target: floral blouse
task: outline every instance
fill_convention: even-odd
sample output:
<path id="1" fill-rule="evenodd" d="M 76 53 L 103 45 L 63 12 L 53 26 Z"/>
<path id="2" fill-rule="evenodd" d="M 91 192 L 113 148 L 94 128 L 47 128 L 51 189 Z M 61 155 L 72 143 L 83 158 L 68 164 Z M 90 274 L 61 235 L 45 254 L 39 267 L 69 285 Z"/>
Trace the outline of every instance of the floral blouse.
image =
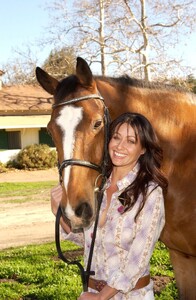
<path id="1" fill-rule="evenodd" d="M 118 199 L 118 197 L 126 187 L 132 183 L 136 176 L 138 165 L 121 180 L 117 182 L 118 190 L 112 196 L 110 206 L 108 210 L 105 224 L 101 227 L 98 226 L 94 250 L 91 270 L 95 271 L 94 279 L 105 280 L 109 286 L 120 291 L 112 299 L 118 300 L 123 299 L 133 299 L 130 296 L 139 290 L 131 291 L 135 286 L 139 278 L 149 274 L 149 262 L 155 245 L 165 224 L 165 216 L 163 195 L 161 188 L 153 183 L 149 186 L 147 199 L 145 204 L 136 221 L 134 219 L 142 199 L 141 195 L 131 210 L 122 214 L 121 209 L 122 205 Z M 94 224 L 90 228 L 84 229 L 84 233 L 69 233 L 67 236 L 64 232 L 64 238 L 72 241 L 84 247 L 84 254 L 85 266 L 87 263 Z M 103 199 L 101 206 L 100 215 L 106 206 L 106 191 L 110 184 L 110 177 L 107 182 Z M 152 284 L 142 289 L 143 293 L 147 292 L 149 288 L 152 289 Z M 140 299 L 138 296 L 134 299 Z"/>

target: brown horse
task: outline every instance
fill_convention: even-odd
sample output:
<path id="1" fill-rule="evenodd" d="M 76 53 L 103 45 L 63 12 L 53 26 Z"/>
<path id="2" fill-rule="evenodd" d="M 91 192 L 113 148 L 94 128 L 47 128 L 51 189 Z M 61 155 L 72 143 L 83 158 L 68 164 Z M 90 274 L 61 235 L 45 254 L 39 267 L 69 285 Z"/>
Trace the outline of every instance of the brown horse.
<path id="1" fill-rule="evenodd" d="M 167 174 L 169 182 L 168 194 L 165 199 L 166 219 L 166 224 L 162 234 L 161 239 L 169 249 L 179 291 L 180 299 L 196 300 L 196 208 L 195 204 L 196 196 L 196 106 L 195 95 L 169 87 L 153 84 L 146 84 L 141 81 L 132 79 L 126 76 L 118 78 L 100 77 L 93 77 L 91 70 L 85 60 L 77 58 L 76 75 L 69 76 L 59 82 L 38 67 L 36 71 L 38 81 L 46 91 L 54 96 L 54 107 L 48 127 L 57 148 L 60 163 L 71 158 L 88 161 L 97 165 L 101 164 L 103 154 L 104 134 L 103 116 L 104 112 L 104 104 L 108 107 L 112 120 L 125 111 L 137 112 L 146 116 L 152 124 L 160 140 L 164 155 L 163 171 Z M 70 165 L 62 170 L 63 188 L 63 193 L 61 204 L 63 211 L 71 221 L 73 227 L 88 226 L 95 214 L 94 191 L 95 181 L 98 175 L 98 169 Z M 104 98 L 104 103 L 97 97 L 93 94 L 100 95 Z M 88 96 L 92 97 L 87 100 Z"/>

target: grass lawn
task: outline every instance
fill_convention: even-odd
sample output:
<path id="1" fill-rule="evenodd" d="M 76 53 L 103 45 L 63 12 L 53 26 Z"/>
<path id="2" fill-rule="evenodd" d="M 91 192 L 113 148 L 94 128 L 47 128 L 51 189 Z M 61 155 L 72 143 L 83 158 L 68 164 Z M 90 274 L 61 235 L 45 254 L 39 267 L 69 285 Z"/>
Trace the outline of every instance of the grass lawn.
<path id="1" fill-rule="evenodd" d="M 3 300 L 57 300 L 67 300 L 65 299 L 75 300 L 82 290 L 81 280 L 79 271 L 77 267 L 72 265 L 68 265 L 58 259 L 54 242 L 41 245 L 22 247 L 8 250 L 0 252 L 0 299 Z M 163 244 L 159 243 L 158 242 L 151 261 L 151 272 L 152 276 L 161 276 L 169 279 L 168 282 L 161 292 L 157 291 L 155 295 L 155 299 L 161 299 L 168 300 L 177 299 L 177 294 L 171 266 L 168 257 L 168 253 Z M 76 250 L 78 247 L 68 241 L 62 243 L 64 251 Z"/>
<path id="2" fill-rule="evenodd" d="M 10 183 L 8 182 L 4 183 L 0 183 L 0 199 L 3 197 L 7 197 L 8 199 L 11 197 L 15 197 L 15 201 L 19 201 L 18 200 L 21 196 L 28 196 L 36 194 L 50 193 L 50 189 L 56 185 L 56 181 L 47 181 L 45 182 L 34 182 L 20 183 L 22 182 L 16 183 Z"/>
<path id="3" fill-rule="evenodd" d="M 56 248 L 54 242 L 41 245 L 36 245 L 16 248 L 0 251 L 0 300 L 76 300 L 82 289 L 80 275 L 78 268 L 72 265 L 67 265 L 58 259 Z M 169 261 L 168 251 L 162 243 L 157 243 L 151 262 L 151 274 L 155 281 L 155 288 L 157 285 L 155 296 L 156 299 L 169 300 L 177 299 L 177 292 L 172 268 Z M 35 194 L 40 195 L 43 193 L 49 197 L 50 190 L 55 182 L 51 182 L 28 183 L 0 183 L 0 201 L 8 203 L 12 201 L 29 201 L 31 195 Z M 79 248 L 70 242 L 63 242 L 63 247 L 64 251 L 73 251 Z M 164 283 L 161 287 L 160 285 L 164 280 Z"/>

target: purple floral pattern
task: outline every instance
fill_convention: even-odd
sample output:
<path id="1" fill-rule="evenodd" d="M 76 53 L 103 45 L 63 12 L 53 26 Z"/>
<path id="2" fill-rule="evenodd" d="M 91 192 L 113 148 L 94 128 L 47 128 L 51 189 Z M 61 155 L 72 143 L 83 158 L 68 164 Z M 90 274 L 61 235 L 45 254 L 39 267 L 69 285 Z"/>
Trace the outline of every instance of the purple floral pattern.
<path id="1" fill-rule="evenodd" d="M 134 220 L 135 215 L 141 202 L 141 195 L 131 210 L 123 213 L 123 208 L 118 197 L 122 192 L 134 179 L 136 175 L 138 165 L 130 172 L 121 180 L 117 183 L 118 191 L 113 194 L 107 216 L 104 226 L 98 228 L 91 269 L 95 271 L 95 279 L 106 281 L 108 285 L 120 291 L 112 298 L 113 300 L 140 299 L 144 299 L 145 295 L 152 292 L 153 285 L 151 280 L 149 285 L 139 290 L 132 291 L 139 278 L 149 274 L 149 262 L 155 245 L 163 228 L 165 222 L 164 201 L 161 187 L 157 187 L 152 183 L 149 188 L 147 201 L 136 222 Z M 92 227 L 84 230 L 84 234 L 73 234 L 65 235 L 65 239 L 68 239 L 85 246 L 84 257 L 86 263 L 88 258 L 89 248 L 91 240 Z M 106 193 L 105 191 L 100 213 L 101 214 L 106 205 Z M 110 184 L 110 178 L 106 185 L 106 191 Z"/>

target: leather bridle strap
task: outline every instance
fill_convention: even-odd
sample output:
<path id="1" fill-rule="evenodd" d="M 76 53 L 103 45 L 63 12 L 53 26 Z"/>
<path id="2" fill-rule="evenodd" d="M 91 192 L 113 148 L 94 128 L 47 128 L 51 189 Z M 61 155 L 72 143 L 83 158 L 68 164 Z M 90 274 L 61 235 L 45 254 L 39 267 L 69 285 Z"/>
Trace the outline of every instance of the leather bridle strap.
<path id="1" fill-rule="evenodd" d="M 71 105 L 77 103 L 81 101 L 93 99 L 97 99 L 102 101 L 104 106 L 104 125 L 105 129 L 104 148 L 104 157 L 102 166 L 98 166 L 98 165 L 91 162 L 86 161 L 78 159 L 70 159 L 64 160 L 60 165 L 59 163 L 59 168 L 60 182 L 62 182 L 62 172 L 64 168 L 70 165 L 72 166 L 76 165 L 79 166 L 88 167 L 97 171 L 100 173 L 104 173 L 105 175 L 105 170 L 107 162 L 107 149 L 108 129 L 109 117 L 109 113 L 107 108 L 104 103 L 104 99 L 100 95 L 94 94 L 90 94 L 92 95 L 88 95 L 72 99 L 52 105 L 53 109 L 58 107 L 61 106 Z"/>
<path id="2" fill-rule="evenodd" d="M 56 104 L 56 103 L 52 105 L 52 108 L 55 108 L 61 106 L 73 104 L 77 103 L 81 101 L 92 99 L 96 99 L 100 100 L 104 102 L 104 98 L 99 95 L 95 94 L 90 94 L 92 95 L 89 95 L 77 98 L 72 99 L 62 102 Z"/>
<path id="3" fill-rule="evenodd" d="M 101 173 L 102 170 L 101 167 L 96 164 L 86 161 L 77 159 L 66 159 L 68 160 L 64 160 L 59 167 L 59 173 L 61 178 L 62 176 L 62 172 L 64 168 L 70 165 L 72 166 L 74 165 L 87 167 L 95 170 Z"/>
<path id="4" fill-rule="evenodd" d="M 80 262 L 76 260 L 73 261 L 69 261 L 65 256 L 61 248 L 60 237 L 60 218 L 63 217 L 60 205 L 57 211 L 55 226 L 55 240 L 58 257 L 67 264 L 70 265 L 77 265 L 80 271 L 81 281 L 82 279 L 83 292 L 88 291 L 88 287 L 89 277 L 96 274 L 95 273 L 95 272 L 90 270 L 92 261 L 93 253 L 95 242 L 97 229 L 99 217 L 99 213 L 102 201 L 103 193 L 103 189 L 96 193 L 97 195 L 97 212 L 94 225 L 93 231 L 91 244 L 88 259 L 86 271 Z"/>
<path id="5" fill-rule="evenodd" d="M 61 247 L 60 238 L 60 219 L 62 216 L 62 212 L 60 206 L 59 206 L 56 217 L 55 228 L 55 239 L 56 247 L 58 255 L 59 258 L 67 264 L 70 265 L 77 265 L 78 269 L 79 267 L 82 283 L 83 287 L 83 291 L 87 291 L 88 289 L 88 281 L 87 281 L 85 272 L 84 268 L 80 262 L 76 260 L 74 261 L 70 261 L 67 259 L 66 258 L 62 251 Z M 90 275 L 94 275 L 94 272 L 91 272 Z"/>
<path id="6" fill-rule="evenodd" d="M 94 225 L 93 231 L 91 244 L 88 258 L 87 267 L 85 272 L 85 276 L 87 284 L 87 289 L 88 291 L 88 287 L 89 279 L 90 275 L 95 275 L 95 272 L 93 271 L 91 271 L 91 266 L 93 255 L 94 248 L 96 237 L 97 230 L 99 218 L 99 214 L 102 201 L 104 191 L 102 189 L 97 192 L 97 212 Z"/>

